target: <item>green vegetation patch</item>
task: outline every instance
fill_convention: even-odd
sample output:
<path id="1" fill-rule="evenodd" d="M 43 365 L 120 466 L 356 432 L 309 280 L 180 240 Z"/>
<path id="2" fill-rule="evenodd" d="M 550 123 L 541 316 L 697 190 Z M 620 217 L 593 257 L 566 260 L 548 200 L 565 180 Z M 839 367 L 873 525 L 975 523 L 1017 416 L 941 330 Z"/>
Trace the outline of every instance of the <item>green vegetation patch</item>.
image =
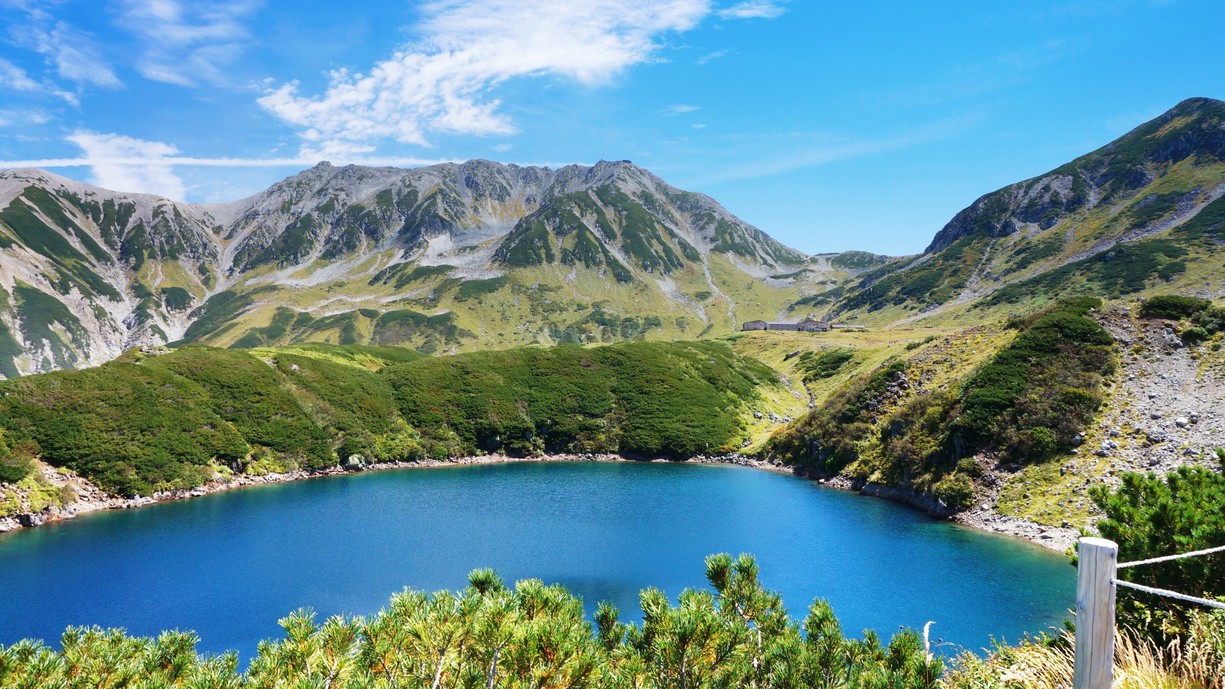
<path id="1" fill-rule="evenodd" d="M 1124 244 L 1086 259 L 1069 264 L 1026 280 L 1005 286 L 977 303 L 976 307 L 987 307 L 1024 302 L 1037 295 L 1054 296 L 1081 294 L 1115 297 L 1142 291 L 1158 280 L 1167 281 L 1186 271 L 1186 263 L 1182 260 L 1189 254 L 1183 243 L 1168 239 L 1148 239 L 1133 243 Z"/>
<path id="2" fill-rule="evenodd" d="M 1013 324 L 1023 332 L 957 388 L 916 390 L 908 377 L 912 364 L 901 359 L 888 362 L 869 375 L 852 378 L 805 416 L 775 434 L 762 450 L 763 454 L 826 475 L 843 474 L 858 482 L 896 486 L 927 495 L 943 504 L 942 511 L 954 512 L 970 506 L 980 468 L 970 455 L 982 451 L 1015 460 L 1040 460 L 1072 447 L 1102 401 L 1104 379 L 1113 371 L 1115 356 L 1110 336 L 1086 314 L 1101 303 L 1095 299 L 1066 300 L 1051 309 Z"/>
<path id="3" fill-rule="evenodd" d="M 542 218 L 530 219 L 521 220 L 507 237 L 497 252 L 495 258 L 502 263 L 514 267 L 526 267 L 553 263 L 557 260 L 548 226 Z"/>
<path id="4" fill-rule="evenodd" d="M 1222 466 L 1215 470 L 1202 467 L 1182 467 L 1164 476 L 1129 473 L 1122 476 L 1122 484 L 1113 493 L 1107 486 L 1093 486 L 1089 494 L 1105 517 L 1096 524 L 1101 535 L 1119 544 L 1119 558 L 1128 562 L 1218 547 L 1225 541 L 1225 456 L 1221 452 Z M 1225 552 L 1120 570 L 1120 578 L 1140 584 L 1206 598 L 1220 597 L 1225 589 Z M 1119 619 L 1150 637 L 1166 643 L 1174 636 L 1185 634 L 1192 621 L 1192 608 L 1171 599 L 1120 589 Z"/>
<path id="5" fill-rule="evenodd" d="M 460 302 L 473 300 L 496 292 L 509 285 L 509 277 L 502 276 L 498 277 L 485 279 L 467 280 L 461 283 L 455 293 L 455 299 Z"/>
<path id="6" fill-rule="evenodd" d="M 645 272 L 669 273 L 684 266 L 684 262 L 664 237 L 665 230 L 651 213 L 643 205 L 620 189 L 610 185 L 597 188 L 595 194 L 605 206 L 611 209 L 620 222 L 621 249 Z"/>
<path id="7" fill-rule="evenodd" d="M 231 290 L 221 292 L 212 296 L 200 307 L 191 314 L 196 318 L 185 333 L 182 342 L 199 341 L 209 336 L 218 334 L 242 313 L 255 304 L 257 296 L 275 291 L 275 287 L 265 286 L 241 293 Z"/>
<path id="8" fill-rule="evenodd" d="M 887 256 L 877 255 L 869 252 L 859 251 L 848 251 L 839 254 L 830 259 L 830 263 L 833 267 L 840 268 L 847 270 L 861 270 L 885 263 L 889 260 Z"/>
<path id="9" fill-rule="evenodd" d="M 80 359 L 77 352 L 88 353 L 90 348 L 89 334 L 79 320 L 61 301 L 17 280 L 14 286 L 13 293 L 24 339 L 32 352 L 41 349 L 40 342 L 45 344 L 50 350 L 54 366 L 71 369 Z M 68 342 L 61 336 L 61 331 L 67 334 Z"/>
<path id="10" fill-rule="evenodd" d="M 233 349 L 243 349 L 264 346 L 281 342 L 290 334 L 291 328 L 298 320 L 299 313 L 289 308 L 278 306 L 269 325 L 252 329 L 229 347 Z"/>
<path id="11" fill-rule="evenodd" d="M 165 287 L 160 290 L 162 296 L 162 300 L 166 308 L 171 311 L 185 311 L 194 303 L 194 298 L 188 290 L 180 287 Z"/>
<path id="12" fill-rule="evenodd" d="M 120 294 L 91 268 L 89 259 L 74 248 L 58 229 L 48 225 L 35 214 L 31 205 L 40 209 L 62 227 L 65 232 L 73 232 L 101 262 L 110 262 L 110 256 L 67 217 L 53 197 L 38 187 L 28 187 L 21 196 L 13 200 L 0 214 L 0 220 L 30 250 L 46 257 L 54 264 L 58 277 L 56 289 L 63 294 L 68 294 L 74 287 L 87 297 L 100 294 L 114 301 L 121 300 Z"/>
<path id="13" fill-rule="evenodd" d="M 147 495 L 156 490 L 193 487 L 212 477 L 211 461 L 236 462 L 245 457 L 249 448 L 235 428 L 208 405 L 209 391 L 169 370 L 127 362 L 111 362 L 100 367 L 72 372 L 57 372 L 0 383 L 0 421 L 14 440 L 34 440 L 44 461 L 55 466 L 67 467 L 94 481 L 106 490 L 125 495 Z"/>
<path id="14" fill-rule="evenodd" d="M 744 431 L 740 408 L 757 397 L 757 384 L 777 381 L 776 375 L 762 364 L 736 356 L 722 343 L 636 343 L 587 349 L 572 347 L 481 352 L 415 362 L 386 369 L 406 420 L 427 436 L 441 428 L 456 434 L 466 452 L 493 451 L 526 454 L 548 451 L 618 452 L 656 456 L 686 457 L 701 453 L 726 451 L 738 447 Z"/>
<path id="15" fill-rule="evenodd" d="M 387 381 L 375 371 L 364 367 L 317 357 L 288 353 L 277 354 L 274 359 L 277 369 L 296 388 L 310 392 L 310 396 L 299 395 L 299 399 L 318 425 L 349 436 L 370 436 L 391 432 L 399 415 L 393 391 Z"/>
<path id="16" fill-rule="evenodd" d="M 863 308 L 873 311 L 892 305 L 907 305 L 914 307 L 942 304 L 954 298 L 966 285 L 975 268 L 980 264 L 991 240 L 981 236 L 969 235 L 959 239 L 924 262 L 898 264 L 892 272 L 888 268 L 871 271 L 862 277 L 855 288 L 850 290 L 836 305 L 836 311 L 841 312 Z"/>
<path id="17" fill-rule="evenodd" d="M 951 435 L 961 454 L 996 448 L 1017 459 L 1041 459 L 1072 447 L 1076 435 L 1087 425 L 1101 404 L 1103 380 L 1113 372 L 1116 358 L 1111 336 L 1086 314 L 1101 305 L 1100 300 L 1086 297 L 1061 301 L 1055 307 L 1016 324 L 1023 332 L 967 381 L 951 426 Z"/>
<path id="18" fill-rule="evenodd" d="M 854 358 L 854 348 L 840 347 L 818 351 L 807 351 L 800 355 L 798 362 L 800 369 L 804 371 L 804 382 L 810 382 L 832 377 Z"/>
<path id="19" fill-rule="evenodd" d="M 0 383 L 0 427 L 13 442 L 35 442 L 42 459 L 53 466 L 68 467 L 113 492 L 129 495 L 196 486 L 212 478 L 219 464 L 249 474 L 333 466 L 339 461 L 407 461 L 501 451 L 520 455 L 556 451 L 611 452 L 681 458 L 736 449 L 745 436 L 744 413 L 758 397 L 758 386 L 778 384 L 777 375 L 762 363 L 735 355 L 725 343 L 637 343 L 599 348 L 532 348 L 432 358 L 402 348 L 308 344 L 272 349 L 230 350 L 193 346 L 158 355 L 130 352 L 122 359 L 91 369 L 34 376 Z"/>
<path id="20" fill-rule="evenodd" d="M 244 352 L 200 347 L 187 347 L 170 354 L 148 359 L 142 365 L 148 368 L 162 368 L 192 381 L 204 389 L 206 402 L 217 415 L 234 426 L 248 443 L 265 447 L 309 469 L 321 468 L 334 462 L 327 435 L 304 411 L 292 394 L 284 388 L 274 369 L 258 359 Z"/>
<path id="21" fill-rule="evenodd" d="M 245 271 L 262 265 L 273 264 L 282 267 L 296 264 L 308 256 L 316 245 L 316 236 L 321 228 L 312 215 L 306 214 L 287 225 L 283 231 L 266 246 L 262 248 L 244 248 L 234 257 L 235 264 L 242 264 Z"/>
<path id="22" fill-rule="evenodd" d="M 1142 302 L 1140 312 L 1141 316 L 1148 318 L 1160 318 L 1178 320 L 1191 317 L 1203 311 L 1212 305 L 1210 300 L 1180 295 L 1157 295 Z"/>
<path id="23" fill-rule="evenodd" d="M 454 270 L 454 266 L 446 265 L 429 266 L 425 265 L 415 265 L 411 263 L 399 263 L 379 271 L 367 284 L 372 285 L 394 283 L 394 288 L 398 290 L 412 284 L 429 280 L 436 277 L 445 277 L 450 271 Z"/>

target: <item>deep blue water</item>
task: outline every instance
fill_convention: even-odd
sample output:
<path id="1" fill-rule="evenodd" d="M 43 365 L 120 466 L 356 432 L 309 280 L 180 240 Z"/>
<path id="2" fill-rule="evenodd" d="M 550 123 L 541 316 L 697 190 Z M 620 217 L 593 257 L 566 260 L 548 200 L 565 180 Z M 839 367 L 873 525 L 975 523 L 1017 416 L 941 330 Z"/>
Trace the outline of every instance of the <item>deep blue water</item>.
<path id="1" fill-rule="evenodd" d="M 172 628 L 197 630 L 207 653 L 236 649 L 248 660 L 260 639 L 280 636 L 276 620 L 299 607 L 312 607 L 322 615 L 374 613 L 403 587 L 430 590 L 464 587 L 469 570 L 492 566 L 508 581 L 530 577 L 563 584 L 582 597 L 590 611 L 601 599 L 616 602 L 625 618 L 639 619 L 637 591 L 654 585 L 674 598 L 683 588 L 705 586 L 703 557 L 714 552 L 754 553 L 765 585 L 782 593 L 794 617 L 802 618 L 815 596 L 829 599 L 848 633 L 875 627 L 886 639 L 900 626 L 918 627 L 934 619 L 933 636 L 976 650 L 988 645 L 991 637 L 1013 639 L 1057 625 L 1074 601 L 1074 570 L 1062 557 L 1012 539 L 988 535 L 933 520 L 900 505 L 819 487 L 803 479 L 730 466 L 622 463 L 530 463 L 370 473 L 248 489 L 137 510 L 90 515 L 76 520 L 0 536 L 0 646 L 31 636 L 54 642 L 68 625 L 116 626 L 144 636 Z"/>

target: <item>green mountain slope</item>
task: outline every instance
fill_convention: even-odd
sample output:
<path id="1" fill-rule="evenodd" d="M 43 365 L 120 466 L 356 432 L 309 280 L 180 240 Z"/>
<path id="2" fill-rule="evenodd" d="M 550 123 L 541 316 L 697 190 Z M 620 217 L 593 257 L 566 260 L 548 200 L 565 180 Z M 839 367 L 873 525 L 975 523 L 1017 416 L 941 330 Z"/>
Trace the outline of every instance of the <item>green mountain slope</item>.
<path id="1" fill-rule="evenodd" d="M 543 452 L 609 452 L 676 457 L 731 451 L 748 439 L 748 419 L 766 393 L 781 386 L 777 375 L 765 364 L 735 354 L 725 342 L 640 343 L 594 347 L 530 348 L 429 358 L 409 349 L 315 344 L 241 351 L 196 347 L 132 354 L 88 370 L 52 372 L 0 383 L 0 459 L 37 456 L 48 465 L 70 469 L 109 491 L 129 495 L 192 487 L 236 472 L 255 474 L 356 464 L 456 457 L 491 451 L 527 455 Z M 0 465 L 24 470 L 3 480 L 15 484 L 33 467 L 12 461 Z"/>
<path id="2" fill-rule="evenodd" d="M 1196 291 L 1212 286 L 1203 284 L 1220 265 L 1225 188 L 1225 102 L 1202 98 L 1188 100 L 1104 147 L 1045 174 L 983 196 L 953 218 L 934 238 L 923 255 L 893 263 L 861 276 L 831 308 L 835 314 L 857 314 L 881 322 L 932 312 L 951 318 L 978 318 L 965 312 L 965 306 L 1017 308 L 1071 293 L 1113 297 L 1155 290 Z"/>
<path id="3" fill-rule="evenodd" d="M 473 161 L 413 169 L 316 166 L 250 198 L 229 204 L 195 206 L 102 190 L 36 170 L 0 171 L 0 376 L 102 364 L 130 348 L 182 341 L 238 348 L 308 342 L 412 346 L 428 353 L 507 347 L 523 344 L 690 338 L 730 332 L 743 320 L 776 317 L 791 302 L 821 293 L 860 270 L 857 258 L 837 265 L 830 256 L 807 258 L 736 218 L 708 197 L 679 190 L 628 162 L 551 169 Z"/>

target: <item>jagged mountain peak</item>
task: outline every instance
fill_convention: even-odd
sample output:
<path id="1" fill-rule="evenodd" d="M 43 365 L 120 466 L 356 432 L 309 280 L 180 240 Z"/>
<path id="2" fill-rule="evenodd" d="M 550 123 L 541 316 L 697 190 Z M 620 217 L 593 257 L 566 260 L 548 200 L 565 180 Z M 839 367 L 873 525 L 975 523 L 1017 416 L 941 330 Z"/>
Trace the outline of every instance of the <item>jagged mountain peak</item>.
<path id="1" fill-rule="evenodd" d="M 602 304 L 587 322 L 557 325 L 547 302 L 531 297 L 516 331 L 497 334 L 511 342 L 596 336 L 575 334 L 597 327 L 601 337 L 631 337 L 648 327 L 681 334 L 693 325 L 735 327 L 737 303 L 731 295 L 749 289 L 751 317 L 775 312 L 787 302 L 772 293 L 781 286 L 800 296 L 819 282 L 798 268 L 808 259 L 733 216 L 709 197 L 679 190 L 628 160 L 549 168 L 473 160 L 407 169 L 319 163 L 245 199 L 223 204 L 192 205 L 152 196 L 105 191 L 39 170 L 9 170 L 0 174 L 0 282 L 0 373 L 4 376 L 100 363 L 133 346 L 185 339 L 225 345 L 320 339 L 454 347 L 522 306 L 523 291 L 562 290 L 574 308 Z M 534 264 L 514 261 L 512 244 L 533 223 L 543 223 L 553 254 Z M 607 297 L 615 294 L 620 312 L 646 319 L 609 327 Z M 499 317 L 478 303 L 496 300 Z M 573 243 L 581 226 L 582 246 Z"/>

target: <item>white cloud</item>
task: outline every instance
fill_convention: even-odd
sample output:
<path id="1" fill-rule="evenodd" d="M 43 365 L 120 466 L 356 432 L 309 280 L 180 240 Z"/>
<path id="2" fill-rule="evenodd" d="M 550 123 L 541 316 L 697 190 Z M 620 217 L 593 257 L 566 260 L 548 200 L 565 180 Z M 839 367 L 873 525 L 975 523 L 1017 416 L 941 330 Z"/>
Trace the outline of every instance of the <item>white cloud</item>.
<path id="1" fill-rule="evenodd" d="M 19 125 L 26 129 L 31 125 L 44 125 L 51 121 L 50 116 L 43 110 L 22 108 L 0 108 L 0 127 L 15 126 Z M 26 135 L 19 135 L 19 139 L 26 139 Z M 29 138 L 32 142 L 38 139 Z"/>
<path id="2" fill-rule="evenodd" d="M 508 152 L 513 149 L 513 144 L 506 142 L 505 142 L 494 145 L 492 148 L 495 152 L 502 153 Z"/>
<path id="3" fill-rule="evenodd" d="M 75 29 L 66 22 L 56 18 L 46 7 L 56 3 L 36 0 L 9 1 L 5 5 L 25 14 L 22 20 L 11 23 L 10 32 L 16 45 L 37 52 L 43 56 L 49 68 L 62 78 L 82 86 L 118 87 L 122 84 L 91 37 Z M 61 91 L 53 91 L 71 102 L 75 102 L 75 96 Z"/>
<path id="4" fill-rule="evenodd" d="M 675 116 L 694 112 L 700 109 L 698 106 L 683 104 L 677 104 L 668 106 L 661 111 L 664 115 Z"/>
<path id="5" fill-rule="evenodd" d="M 225 81 L 225 68 L 239 56 L 249 38 L 249 32 L 243 21 L 260 6 L 259 0 L 195 0 L 185 3 L 175 0 L 123 0 L 119 23 L 141 39 L 145 51 L 135 65 L 143 76 L 152 80 L 187 86 L 195 86 L 200 82 L 221 83 Z"/>
<path id="6" fill-rule="evenodd" d="M 0 87 L 20 91 L 33 91 L 40 90 L 41 86 L 35 81 L 29 77 L 25 71 L 5 58 L 0 57 Z"/>
<path id="7" fill-rule="evenodd" d="M 770 0 L 748 0 L 717 11 L 721 18 L 729 19 L 776 18 L 781 16 L 787 11 L 779 2 Z"/>
<path id="8" fill-rule="evenodd" d="M 696 65 L 705 65 L 712 61 L 728 55 L 730 51 L 724 50 L 718 50 L 706 54 L 700 57 L 696 61 Z"/>
<path id="9" fill-rule="evenodd" d="M 165 143 L 141 140 L 116 134 L 99 134 L 86 131 L 79 131 L 65 138 L 70 142 L 80 147 L 85 157 L 91 161 L 91 183 L 112 190 L 160 195 L 175 200 L 185 200 L 186 188 L 182 180 L 173 172 L 172 165 L 166 159 L 180 152 L 175 146 Z M 128 160 L 137 160 L 141 162 L 133 164 Z"/>
<path id="10" fill-rule="evenodd" d="M 513 123 L 499 112 L 501 102 L 490 93 L 499 84 L 517 77 L 561 76 L 586 84 L 599 84 L 631 66 L 652 59 L 664 34 L 689 30 L 711 12 L 710 0 L 591 0 L 581 3 L 560 3 L 553 0 L 435 0 L 424 5 L 417 40 L 362 74 L 343 69 L 332 72 L 327 90 L 321 96 L 302 96 L 295 81 L 270 90 L 259 101 L 264 108 L 303 130 L 304 152 L 365 154 L 379 141 L 387 139 L 427 146 L 430 133 L 442 132 L 501 136 L 516 132 Z"/>

